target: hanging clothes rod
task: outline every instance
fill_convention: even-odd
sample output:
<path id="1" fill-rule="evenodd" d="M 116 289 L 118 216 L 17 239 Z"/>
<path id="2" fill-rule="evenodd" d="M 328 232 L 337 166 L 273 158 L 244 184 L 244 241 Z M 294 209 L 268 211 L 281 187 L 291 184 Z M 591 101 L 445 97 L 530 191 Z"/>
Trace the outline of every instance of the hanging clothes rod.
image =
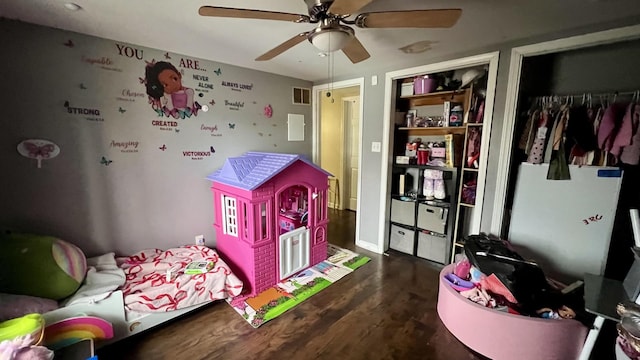
<path id="1" fill-rule="evenodd" d="M 582 98 L 582 103 L 589 102 L 593 102 L 594 99 L 602 101 L 602 102 L 611 100 L 612 97 L 614 102 L 618 97 L 623 97 L 632 96 L 634 101 L 640 100 L 640 89 L 635 91 L 614 92 L 600 93 L 590 93 L 586 92 L 581 94 L 553 95 L 543 96 L 537 96 L 533 98 L 536 102 L 542 101 L 565 102 L 569 102 L 573 103 L 573 100 L 577 98 Z"/>

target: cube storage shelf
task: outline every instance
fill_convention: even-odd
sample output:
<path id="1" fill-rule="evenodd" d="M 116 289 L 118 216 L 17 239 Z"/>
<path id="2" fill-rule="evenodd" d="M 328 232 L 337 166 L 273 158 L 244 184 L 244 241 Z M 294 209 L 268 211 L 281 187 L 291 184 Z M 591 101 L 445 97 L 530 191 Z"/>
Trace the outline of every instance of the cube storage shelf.
<path id="1" fill-rule="evenodd" d="M 417 178 L 411 187 L 416 193 L 416 197 L 408 197 L 396 193 L 392 195 L 391 202 L 389 242 L 389 247 L 394 250 L 426 259 L 441 264 L 446 264 L 451 254 L 455 209 L 457 199 L 458 169 L 425 165 L 416 165 L 396 164 L 393 169 L 403 171 L 417 171 Z M 442 170 L 445 186 L 450 189 L 449 194 L 444 200 L 427 200 L 422 192 L 424 181 L 423 172 L 427 169 Z"/>

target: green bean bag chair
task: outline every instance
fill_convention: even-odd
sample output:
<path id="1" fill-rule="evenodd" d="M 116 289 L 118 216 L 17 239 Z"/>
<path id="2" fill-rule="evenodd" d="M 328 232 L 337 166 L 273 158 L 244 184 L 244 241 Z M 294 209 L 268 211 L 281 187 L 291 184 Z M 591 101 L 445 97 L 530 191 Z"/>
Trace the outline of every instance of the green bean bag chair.
<path id="1" fill-rule="evenodd" d="M 63 299 L 73 294 L 80 286 L 84 278 L 87 268 L 85 255 L 79 248 L 74 245 L 54 237 L 29 234 L 19 234 L 11 233 L 0 235 L 0 292 L 41 297 L 57 300 Z"/>

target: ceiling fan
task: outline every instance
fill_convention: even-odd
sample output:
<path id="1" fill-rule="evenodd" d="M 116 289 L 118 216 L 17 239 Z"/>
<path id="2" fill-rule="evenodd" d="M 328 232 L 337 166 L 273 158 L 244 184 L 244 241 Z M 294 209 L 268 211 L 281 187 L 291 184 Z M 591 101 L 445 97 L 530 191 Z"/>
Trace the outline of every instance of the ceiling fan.
<path id="1" fill-rule="evenodd" d="M 308 15 L 247 9 L 243 9 L 209 6 L 201 6 L 198 13 L 203 16 L 288 21 L 299 23 L 307 23 L 318 24 L 313 30 L 300 33 L 258 57 L 255 61 L 263 61 L 272 59 L 306 39 L 323 52 L 329 52 L 341 50 L 354 64 L 367 59 L 370 55 L 355 35 L 355 31 L 349 25 L 354 25 L 360 28 L 446 28 L 454 25 L 462 13 L 462 9 L 446 9 L 391 11 L 360 13 L 352 20 L 347 19 L 353 14 L 374 0 L 304 0 L 308 7 Z"/>

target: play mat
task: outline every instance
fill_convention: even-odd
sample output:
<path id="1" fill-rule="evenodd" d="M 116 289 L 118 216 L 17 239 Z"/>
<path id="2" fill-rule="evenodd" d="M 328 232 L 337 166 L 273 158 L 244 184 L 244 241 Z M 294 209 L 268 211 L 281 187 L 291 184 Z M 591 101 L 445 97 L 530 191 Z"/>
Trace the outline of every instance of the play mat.
<path id="1" fill-rule="evenodd" d="M 244 298 L 238 297 L 226 300 L 249 324 L 256 328 L 277 317 L 311 297 L 370 261 L 370 258 L 342 248 L 329 244 L 328 251 L 328 259 L 312 267 L 298 273 L 253 297 Z"/>

